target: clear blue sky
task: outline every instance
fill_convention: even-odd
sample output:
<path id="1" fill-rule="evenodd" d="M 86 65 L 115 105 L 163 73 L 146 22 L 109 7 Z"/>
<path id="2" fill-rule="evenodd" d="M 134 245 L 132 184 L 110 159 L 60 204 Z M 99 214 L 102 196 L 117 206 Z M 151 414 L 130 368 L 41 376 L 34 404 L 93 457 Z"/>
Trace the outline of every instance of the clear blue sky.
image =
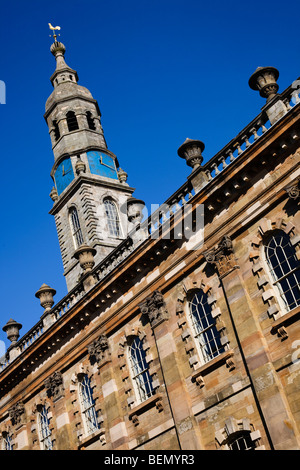
<path id="1" fill-rule="evenodd" d="M 45 101 L 53 90 L 49 79 L 55 68 L 55 61 L 50 51 L 49 22 L 62 27 L 60 39 L 66 46 L 66 63 L 78 71 L 79 83 L 89 88 L 100 106 L 104 130 L 109 149 L 117 155 L 121 167 L 128 172 L 130 185 L 136 188 L 135 196 L 144 199 L 147 205 L 164 202 L 186 179 L 190 170 L 177 155 L 177 149 L 187 137 L 203 140 L 206 146 L 204 153 L 205 160 L 209 159 L 229 141 L 260 112 L 265 100 L 248 87 L 248 79 L 258 66 L 274 65 L 280 72 L 279 83 L 281 92 L 300 75 L 299 2 L 292 0 L 287 4 L 275 0 L 262 2 L 179 0 L 63 0 L 57 2 L 30 0 L 2 2 L 0 26 L 1 48 L 0 80 L 5 80 L 7 91 L 7 105 L 0 105 L 1 139 L 1 236 L 0 240 L 1 286 L 0 340 L 6 340 L 2 327 L 11 317 L 23 324 L 22 336 L 39 320 L 43 311 L 34 295 L 44 281 L 57 290 L 56 303 L 67 293 L 54 220 L 48 213 L 53 204 L 48 194 L 53 186 L 50 173 L 54 161 L 47 127 L 43 117 Z"/>

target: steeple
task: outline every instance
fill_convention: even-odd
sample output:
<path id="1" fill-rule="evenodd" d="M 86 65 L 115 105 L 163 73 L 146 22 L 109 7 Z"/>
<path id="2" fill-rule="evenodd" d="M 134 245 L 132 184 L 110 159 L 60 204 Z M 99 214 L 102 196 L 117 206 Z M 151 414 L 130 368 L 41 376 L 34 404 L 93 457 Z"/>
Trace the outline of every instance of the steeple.
<path id="1" fill-rule="evenodd" d="M 56 87 L 63 82 L 69 81 L 77 83 L 78 81 L 78 76 L 76 71 L 72 69 L 67 65 L 65 61 L 64 56 L 66 49 L 64 45 L 60 42 L 55 41 L 52 45 L 50 49 L 56 60 L 56 69 L 50 80 L 51 80 L 53 86 Z"/>
<path id="2" fill-rule="evenodd" d="M 53 86 L 54 90 L 46 102 L 45 117 L 48 125 L 55 159 L 60 159 L 68 152 L 77 152 L 90 147 L 96 147 L 107 150 L 107 145 L 105 140 L 101 123 L 101 113 L 97 102 L 87 88 L 79 85 L 77 72 L 67 65 L 64 57 L 66 49 L 64 44 L 55 40 L 50 49 L 56 60 L 56 68 L 50 79 Z"/>
<path id="3" fill-rule="evenodd" d="M 81 245 L 90 246 L 95 254 L 95 263 L 101 262 L 127 235 L 127 218 L 119 209 L 133 193 L 134 189 L 127 184 L 127 173 L 120 169 L 117 157 L 107 147 L 101 123 L 101 114 L 98 104 L 88 89 L 78 84 L 78 73 L 66 64 L 65 57 L 66 49 L 54 33 L 54 41 L 50 49 L 56 60 L 56 68 L 50 79 L 54 89 L 46 102 L 46 107 L 44 116 L 48 126 L 54 155 L 54 163 L 51 174 L 54 184 L 50 194 L 54 204 L 50 212 L 55 216 L 65 275 L 69 290 L 75 286 L 81 274 L 80 265 L 75 253 Z"/>

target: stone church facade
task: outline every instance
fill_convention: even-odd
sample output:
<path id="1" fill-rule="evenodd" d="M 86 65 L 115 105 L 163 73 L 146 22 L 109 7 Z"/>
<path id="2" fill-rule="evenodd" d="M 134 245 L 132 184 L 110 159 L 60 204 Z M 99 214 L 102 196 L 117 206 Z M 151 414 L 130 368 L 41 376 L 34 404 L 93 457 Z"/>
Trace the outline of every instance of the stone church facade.
<path id="1" fill-rule="evenodd" d="M 43 284 L 36 294 L 44 311 L 39 322 L 20 338 L 21 324 L 11 318 L 3 328 L 12 343 L 0 361 L 0 449 L 5 450 L 228 450 L 300 450 L 300 289 L 300 183 L 300 97 L 296 82 L 279 94 L 277 85 L 278 71 L 272 67 L 258 68 L 248 82 L 266 101 L 257 117 L 209 161 L 203 165 L 204 143 L 188 138 L 177 151 L 191 168 L 191 174 L 178 190 L 152 215 L 142 221 L 143 202 L 131 196 L 135 190 L 128 185 L 126 172 L 119 167 L 117 157 L 107 148 L 98 104 L 87 89 L 79 85 L 77 73 L 65 63 L 65 46 L 55 40 L 50 49 L 56 60 L 56 69 L 51 78 L 54 89 L 46 104 L 45 119 L 48 125 L 54 156 L 51 214 L 55 219 L 68 291 L 64 298 L 54 304 L 55 288 Z M 204 221 L 204 231 L 197 228 L 200 219 Z"/>

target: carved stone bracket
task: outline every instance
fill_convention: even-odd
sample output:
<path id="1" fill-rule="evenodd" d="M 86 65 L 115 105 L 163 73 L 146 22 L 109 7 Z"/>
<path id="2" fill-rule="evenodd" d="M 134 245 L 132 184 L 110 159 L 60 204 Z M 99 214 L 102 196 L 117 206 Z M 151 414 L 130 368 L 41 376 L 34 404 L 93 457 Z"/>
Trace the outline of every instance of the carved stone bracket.
<path id="1" fill-rule="evenodd" d="M 298 200 L 300 196 L 300 177 L 298 177 L 294 182 L 289 185 L 290 186 L 285 187 L 285 191 L 286 191 L 290 199 L 294 200 Z"/>
<path id="2" fill-rule="evenodd" d="M 155 406 L 159 413 L 164 410 L 163 397 L 161 393 L 157 393 L 140 404 L 132 409 L 131 410 L 129 414 L 129 420 L 133 421 L 134 426 L 138 426 L 140 424 L 139 419 L 139 415 L 143 414 L 144 413 L 149 409 Z"/>
<path id="3" fill-rule="evenodd" d="M 205 258 L 208 263 L 214 265 L 217 269 L 220 276 L 221 277 L 225 275 L 233 269 L 237 268 L 237 263 L 234 254 L 232 241 L 229 236 L 224 236 L 220 242 L 217 247 L 204 253 Z"/>
<path id="4" fill-rule="evenodd" d="M 168 311 L 167 311 L 163 296 L 157 289 L 153 294 L 146 299 L 140 306 L 141 312 L 149 317 L 150 323 L 152 328 L 153 328 L 163 321 L 168 319 L 169 317 Z"/>
<path id="5" fill-rule="evenodd" d="M 98 365 L 98 369 L 99 368 L 105 363 L 111 360 L 111 354 L 109 348 L 108 339 L 106 335 L 102 334 L 88 346 L 88 351 L 90 358 L 90 359 L 95 360 Z"/>
<path id="6" fill-rule="evenodd" d="M 288 332 L 287 327 L 296 322 L 299 321 L 300 315 L 300 308 L 299 306 L 282 316 L 277 319 L 273 324 L 271 330 L 271 334 L 277 334 L 277 336 L 283 340 L 287 339 L 288 337 Z"/>
<path id="7" fill-rule="evenodd" d="M 22 401 L 19 401 L 9 409 L 9 415 L 13 425 L 15 426 L 19 426 L 25 423 L 25 407 Z"/>
<path id="8" fill-rule="evenodd" d="M 226 364 L 226 366 L 231 372 L 234 368 L 235 370 L 234 351 L 231 349 L 227 349 L 217 357 L 205 364 L 199 367 L 192 375 L 192 381 L 194 382 L 202 388 L 205 384 L 203 377 L 207 374 L 219 367 L 223 364 Z"/>
<path id="9" fill-rule="evenodd" d="M 48 397 L 52 396 L 54 400 L 58 400 L 60 398 L 64 396 L 64 391 L 63 378 L 61 372 L 57 371 L 56 371 L 44 381 L 44 383 Z"/>

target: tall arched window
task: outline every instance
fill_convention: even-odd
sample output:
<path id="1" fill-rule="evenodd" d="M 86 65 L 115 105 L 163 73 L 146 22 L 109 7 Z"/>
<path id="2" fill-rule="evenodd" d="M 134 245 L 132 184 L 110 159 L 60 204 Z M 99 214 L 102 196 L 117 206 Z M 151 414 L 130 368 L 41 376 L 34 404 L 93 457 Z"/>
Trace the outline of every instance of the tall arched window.
<path id="1" fill-rule="evenodd" d="M 296 255 L 295 249 L 291 244 L 289 236 L 281 230 L 278 230 L 270 236 L 265 243 L 265 255 L 273 283 L 279 293 L 287 312 L 300 305 L 300 291 L 299 287 L 300 283 L 300 263 Z"/>
<path id="2" fill-rule="evenodd" d="M 81 411 L 85 430 L 85 434 L 88 435 L 98 430 L 99 426 L 97 418 L 97 414 L 95 408 L 95 402 L 93 398 L 93 392 L 91 387 L 90 380 L 87 374 L 83 374 L 80 378 L 78 382 L 78 389 L 80 401 Z"/>
<path id="3" fill-rule="evenodd" d="M 133 381 L 134 387 L 138 401 L 139 402 L 143 402 L 154 394 L 154 391 L 152 383 L 152 378 L 149 373 L 149 369 L 146 360 L 146 355 L 144 350 L 142 346 L 142 342 L 137 335 L 131 342 L 128 346 L 128 355 L 130 364 L 131 372 L 131 377 Z"/>
<path id="4" fill-rule="evenodd" d="M 80 224 L 78 213 L 75 207 L 72 207 L 70 211 L 69 218 L 70 216 L 70 222 L 72 233 L 75 249 L 76 249 L 81 245 L 84 243 L 83 237 L 81 229 Z"/>
<path id="5" fill-rule="evenodd" d="M 52 443 L 50 426 L 47 409 L 45 405 L 41 406 L 38 407 L 37 423 L 38 421 L 38 432 L 41 450 L 52 450 L 53 448 L 53 443 Z"/>
<path id="6" fill-rule="evenodd" d="M 87 121 L 89 129 L 93 130 L 97 130 L 96 129 L 94 121 L 94 117 L 93 119 L 92 114 L 90 111 L 87 111 L 86 114 Z"/>
<path id="7" fill-rule="evenodd" d="M 1 449 L 4 450 L 13 450 L 13 443 L 11 434 L 8 432 L 4 431 L 2 434 L 2 442 Z"/>
<path id="8" fill-rule="evenodd" d="M 194 294 L 189 302 L 190 317 L 201 358 L 203 363 L 210 361 L 224 351 L 224 348 L 221 343 L 220 338 L 220 334 L 216 328 L 214 319 L 212 315 L 211 307 L 207 300 L 208 296 L 203 290 L 199 290 L 196 294 Z"/>
<path id="9" fill-rule="evenodd" d="M 67 117 L 67 121 L 68 129 L 70 132 L 75 130 L 79 129 L 77 118 L 74 111 L 69 111 L 66 116 Z"/>
<path id="10" fill-rule="evenodd" d="M 228 450 L 255 450 L 256 444 L 255 446 L 255 442 L 251 439 L 250 431 L 240 431 L 229 435 L 229 436 L 226 442 L 227 446 L 226 446 Z"/>
<path id="11" fill-rule="evenodd" d="M 110 199 L 105 199 L 104 202 L 105 211 L 107 220 L 108 230 L 110 235 L 116 237 L 120 237 L 121 235 L 121 229 L 119 217 L 117 208 L 115 203 Z"/>

